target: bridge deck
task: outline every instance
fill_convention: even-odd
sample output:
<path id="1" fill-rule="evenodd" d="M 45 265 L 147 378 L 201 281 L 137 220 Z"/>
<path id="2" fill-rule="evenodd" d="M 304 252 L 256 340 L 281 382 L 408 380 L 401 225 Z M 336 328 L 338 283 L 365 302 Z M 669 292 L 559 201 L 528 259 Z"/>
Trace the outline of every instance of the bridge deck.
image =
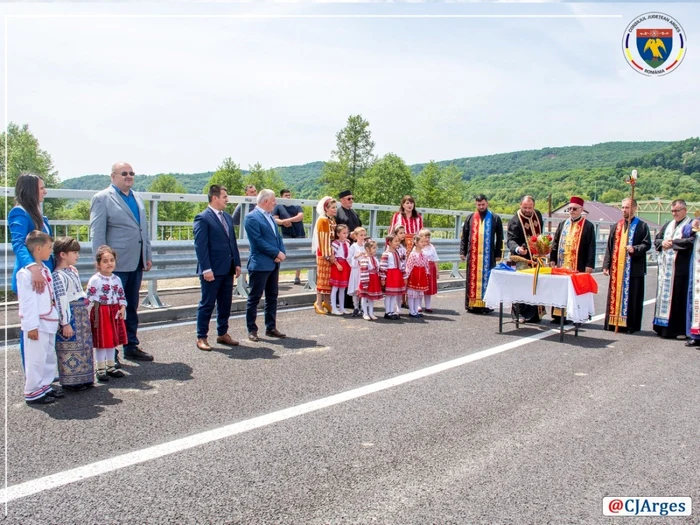
<path id="1" fill-rule="evenodd" d="M 603 496 L 692 496 L 698 492 L 700 396 L 700 353 L 678 341 L 661 341 L 651 332 L 652 304 L 646 307 L 643 333 L 623 336 L 602 330 L 602 320 L 586 325 L 577 339 L 568 332 L 562 344 L 548 325 L 497 334 L 497 316 L 473 316 L 463 311 L 463 292 L 444 292 L 434 299 L 435 313 L 422 320 L 372 321 L 316 316 L 309 307 L 281 312 L 278 327 L 291 336 L 285 340 L 244 341 L 239 348 L 208 353 L 195 350 L 193 323 L 147 328 L 142 332 L 143 347 L 156 355 L 155 363 L 125 363 L 128 376 L 67 397 L 43 409 L 28 408 L 22 401 L 22 375 L 16 347 L 7 351 L 9 523 L 507 523 L 603 523 Z M 595 306 L 601 313 L 607 284 L 599 274 L 601 293 Z M 647 277 L 647 299 L 654 296 L 655 270 Z M 243 333 L 243 320 L 232 321 L 233 336 Z"/>

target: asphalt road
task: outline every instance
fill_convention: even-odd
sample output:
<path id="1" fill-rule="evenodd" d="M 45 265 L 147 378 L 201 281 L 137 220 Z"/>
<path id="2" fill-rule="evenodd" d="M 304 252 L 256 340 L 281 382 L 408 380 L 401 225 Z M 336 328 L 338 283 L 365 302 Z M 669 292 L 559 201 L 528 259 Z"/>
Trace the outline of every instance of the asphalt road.
<path id="1" fill-rule="evenodd" d="M 570 332 L 562 345 L 548 323 L 516 332 L 512 324 L 499 336 L 496 315 L 476 316 L 464 312 L 462 292 L 442 293 L 434 299 L 435 313 L 422 320 L 373 321 L 317 316 L 308 308 L 280 313 L 278 326 L 291 337 L 283 341 L 269 340 L 206 353 L 194 348 L 194 324 L 182 324 L 142 331 L 142 346 L 156 356 L 155 363 L 126 363 L 127 377 L 66 398 L 39 410 L 22 402 L 22 375 L 16 350 L 7 350 L 8 411 L 7 472 L 10 499 L 5 523 L 171 523 L 412 524 L 441 523 L 623 523 L 697 523 L 700 518 L 604 518 L 601 505 L 604 496 L 697 496 L 699 487 L 700 352 L 677 341 L 661 341 L 651 331 L 653 303 L 645 308 L 643 332 L 631 336 L 602 331 L 602 320 L 586 325 L 577 339 Z M 602 312 L 608 281 L 601 274 L 595 311 Z M 647 299 L 655 295 L 655 269 L 647 277 Z M 244 321 L 233 319 L 231 334 L 243 338 Z M 427 368 L 446 363 L 443 371 Z"/>

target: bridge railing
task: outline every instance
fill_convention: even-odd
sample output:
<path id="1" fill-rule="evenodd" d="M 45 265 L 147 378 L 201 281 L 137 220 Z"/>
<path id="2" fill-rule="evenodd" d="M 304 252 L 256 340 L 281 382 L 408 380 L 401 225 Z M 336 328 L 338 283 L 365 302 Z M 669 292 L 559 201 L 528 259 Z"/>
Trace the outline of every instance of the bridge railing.
<path id="1" fill-rule="evenodd" d="M 153 255 L 153 269 L 143 274 L 149 288 L 144 304 L 155 308 L 165 306 L 158 295 L 158 282 L 170 279 L 196 277 L 196 259 L 191 231 L 192 224 L 188 222 L 158 221 L 159 202 L 184 202 L 197 203 L 207 202 L 207 195 L 179 194 L 161 194 L 145 192 L 139 194 L 146 204 Z M 418 212 L 424 215 L 447 217 L 453 223 L 451 227 L 433 228 L 433 241 L 441 263 L 451 263 L 451 276 L 457 278 L 462 277 L 459 268 L 459 246 L 463 220 L 471 212 L 423 208 L 418 208 Z M 318 201 L 302 199 L 278 199 L 278 203 L 311 207 L 311 221 L 306 224 L 307 237 L 303 239 L 285 239 L 287 258 L 281 265 L 281 270 L 308 270 L 308 279 L 305 289 L 315 288 L 316 268 L 315 255 L 311 253 L 311 241 L 309 236 L 317 217 L 315 208 Z M 77 266 L 85 283 L 95 271 L 89 235 L 89 221 L 67 220 L 54 220 L 49 216 L 55 237 L 67 235 L 75 237 L 81 244 L 81 258 Z M 398 207 L 382 205 L 357 203 L 352 207 L 369 215 L 369 223 L 365 225 L 371 238 L 382 238 L 386 233 L 388 225 L 378 223 L 378 213 L 383 212 L 395 212 Z M 14 254 L 8 240 L 7 221 L 0 221 L 4 227 L 6 257 L 0 263 L 0 279 L 4 287 L 8 287 L 14 264 Z M 612 222 L 595 222 L 597 245 L 597 267 L 601 267 L 608 233 Z M 62 190 L 50 189 L 47 198 L 88 200 L 97 192 L 85 190 Z M 238 243 L 241 254 L 244 274 L 250 246 L 241 227 Z M 230 196 L 229 203 L 233 206 L 240 202 L 253 203 L 255 198 Z M 239 280 L 235 293 L 244 296 L 248 296 L 244 278 Z M 552 233 L 562 219 L 545 218 L 545 228 L 551 225 Z M 14 196 L 14 188 L 4 188 L 5 197 Z M 501 215 L 505 226 L 511 216 Z M 246 206 L 243 206 L 242 224 L 245 220 Z M 509 254 L 504 245 L 504 253 L 506 260 Z M 178 232 L 166 236 L 163 231 Z M 379 254 L 383 251 L 383 243 L 380 244 Z M 654 261 L 655 252 L 649 255 Z"/>

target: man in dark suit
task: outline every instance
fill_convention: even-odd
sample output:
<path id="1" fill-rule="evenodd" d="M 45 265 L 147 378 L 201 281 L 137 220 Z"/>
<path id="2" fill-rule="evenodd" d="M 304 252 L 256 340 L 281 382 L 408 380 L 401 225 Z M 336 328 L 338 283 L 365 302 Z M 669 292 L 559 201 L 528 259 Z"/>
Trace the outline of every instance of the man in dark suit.
<path id="1" fill-rule="evenodd" d="M 277 204 L 274 192 L 268 189 L 264 189 L 257 195 L 257 206 L 246 218 L 244 226 L 250 246 L 250 253 L 247 264 L 249 279 L 250 291 L 247 301 L 246 318 L 248 333 L 248 338 L 252 341 L 259 341 L 258 330 L 256 323 L 257 307 L 263 293 L 265 293 L 265 317 L 266 335 L 272 337 L 283 338 L 287 336 L 276 329 L 276 319 L 279 271 L 280 264 L 286 257 L 283 239 L 271 214 Z"/>
<path id="2" fill-rule="evenodd" d="M 353 232 L 355 228 L 362 226 L 362 222 L 356 212 L 352 209 L 354 201 L 354 196 L 350 190 L 346 190 L 339 193 L 338 198 L 340 205 L 337 210 L 336 220 L 336 224 L 343 224 L 348 225 L 349 233 Z M 349 239 L 352 244 L 354 239 Z"/>
<path id="3" fill-rule="evenodd" d="M 209 324 L 215 304 L 217 308 L 217 343 L 229 346 L 237 346 L 238 342 L 231 338 L 228 332 L 233 290 L 233 276 L 239 277 L 241 270 L 241 262 L 231 216 L 223 211 L 227 205 L 228 195 L 225 186 L 211 185 L 208 192 L 209 207 L 194 218 L 194 234 L 195 250 L 198 262 L 197 272 L 200 276 L 201 290 L 201 298 L 197 313 L 197 347 L 204 351 L 210 351 L 211 347 L 207 341 Z"/>

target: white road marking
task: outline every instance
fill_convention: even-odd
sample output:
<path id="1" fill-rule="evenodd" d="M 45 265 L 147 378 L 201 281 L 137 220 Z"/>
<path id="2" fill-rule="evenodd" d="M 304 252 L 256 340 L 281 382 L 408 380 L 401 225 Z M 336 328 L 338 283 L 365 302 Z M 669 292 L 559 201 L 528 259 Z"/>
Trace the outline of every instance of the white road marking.
<path id="1" fill-rule="evenodd" d="M 336 405 L 394 387 L 411 382 L 535 342 L 558 333 L 558 327 L 537 334 L 402 375 L 306 403 L 175 440 L 61 472 L 8 487 L 0 500 L 2 504 L 32 495 L 159 458 L 184 451 L 208 443 L 217 441 L 249 431 Z M 604 313 L 593 317 L 592 322 L 604 319 Z M 644 306 L 654 303 L 655 299 L 645 301 Z M 573 330 L 573 326 L 569 326 L 565 331 Z"/>

